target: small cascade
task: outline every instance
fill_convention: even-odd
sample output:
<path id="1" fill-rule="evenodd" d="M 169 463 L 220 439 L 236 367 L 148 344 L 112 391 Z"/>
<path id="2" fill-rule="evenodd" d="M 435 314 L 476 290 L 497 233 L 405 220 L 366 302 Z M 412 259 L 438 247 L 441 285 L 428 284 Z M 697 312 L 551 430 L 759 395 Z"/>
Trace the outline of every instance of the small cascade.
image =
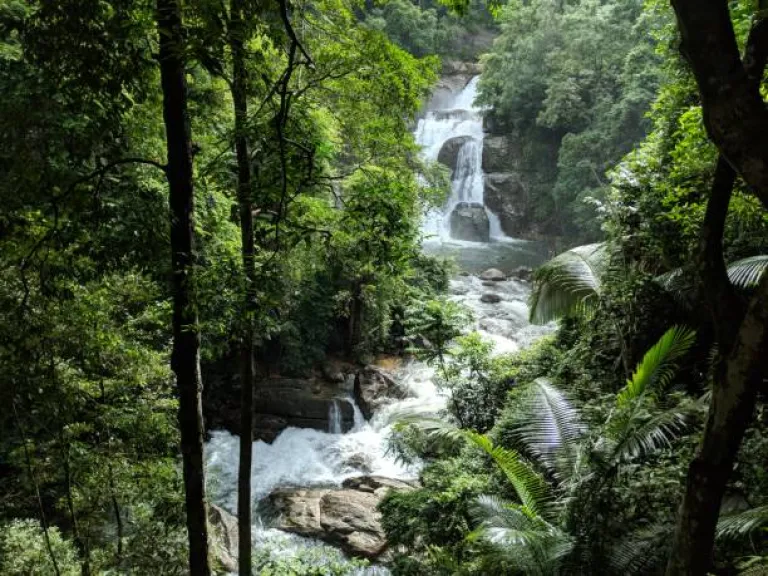
<path id="1" fill-rule="evenodd" d="M 329 406 L 329 413 L 328 417 L 329 423 L 328 428 L 328 432 L 332 434 L 340 434 L 343 432 L 342 423 L 342 414 L 339 402 L 339 400 L 334 399 Z"/>
<path id="2" fill-rule="evenodd" d="M 451 195 L 442 209 L 432 210 L 424 216 L 423 231 L 425 237 L 435 237 L 440 240 L 452 240 L 451 219 L 458 207 L 462 209 L 462 216 L 469 214 L 475 221 L 470 223 L 469 235 L 476 241 L 485 241 L 489 238 L 504 238 L 498 217 L 484 205 L 484 175 L 482 169 L 483 138 L 482 111 L 474 105 L 479 77 L 475 76 L 455 98 L 444 108 L 429 110 L 424 118 L 420 120 L 415 134 L 416 142 L 422 146 L 422 153 L 426 159 L 436 161 L 444 145 L 451 139 L 465 137 L 466 141 L 460 147 L 452 180 Z M 459 239 L 471 239 L 460 235 Z"/>

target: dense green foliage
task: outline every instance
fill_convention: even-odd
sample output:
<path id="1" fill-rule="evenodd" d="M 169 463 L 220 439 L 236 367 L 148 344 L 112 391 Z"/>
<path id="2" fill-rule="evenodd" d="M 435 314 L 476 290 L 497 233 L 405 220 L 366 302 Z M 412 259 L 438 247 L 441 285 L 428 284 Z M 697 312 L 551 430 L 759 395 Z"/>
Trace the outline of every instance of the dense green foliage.
<path id="1" fill-rule="evenodd" d="M 0 418 L 0 514 L 3 574 L 50 573 L 45 564 L 55 558 L 63 575 L 80 566 L 91 573 L 182 574 L 186 560 L 175 396 L 169 364 L 170 336 L 168 218 L 159 76 L 153 54 L 158 49 L 152 6 L 117 0 L 92 4 L 0 1 L 0 125 L 2 144 L 0 278 L 0 400 L 7 408 Z M 354 17 L 352 7 L 339 1 L 302 6 L 301 46 L 312 59 L 312 67 L 297 62 L 287 46 L 284 24 L 265 13 L 250 39 L 253 111 L 248 128 L 253 144 L 259 315 L 255 319 L 261 357 L 282 370 L 304 371 L 335 349 L 362 356 L 395 344 L 396 326 L 408 301 L 445 283 L 441 267 L 418 253 L 418 219 L 423 202 L 441 201 L 441 180 L 416 181 L 419 164 L 408 124 L 435 77 L 435 59 L 418 60 Z M 215 361 L 231 352 L 241 319 L 242 285 L 239 232 L 232 210 L 236 202 L 231 101 L 226 79 L 229 63 L 219 3 L 188 2 L 183 15 L 188 25 L 188 76 L 195 170 L 198 295 L 204 361 Z"/>
<path id="2" fill-rule="evenodd" d="M 553 0 L 536 0 L 531 2 L 511 2 L 500 11 L 501 31 L 490 52 L 484 58 L 485 67 L 480 84 L 480 103 L 491 107 L 488 119 L 492 132 L 509 134 L 519 147 L 516 169 L 524 174 L 532 204 L 533 220 L 544 231 L 569 237 L 596 238 L 601 234 L 596 224 L 594 203 L 602 200 L 610 187 L 605 173 L 644 136 L 649 125 L 644 116 L 654 98 L 659 79 L 658 60 L 648 33 L 658 24 L 651 11 L 643 11 L 643 0 L 561 2 Z"/>

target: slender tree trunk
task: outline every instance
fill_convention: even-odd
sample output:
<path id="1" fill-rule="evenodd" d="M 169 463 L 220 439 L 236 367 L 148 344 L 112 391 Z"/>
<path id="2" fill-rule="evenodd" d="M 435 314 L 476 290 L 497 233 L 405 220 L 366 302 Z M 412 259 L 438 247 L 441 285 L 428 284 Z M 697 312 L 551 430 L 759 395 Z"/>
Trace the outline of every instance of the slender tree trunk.
<path id="1" fill-rule="evenodd" d="M 66 489 L 67 491 L 66 499 L 72 525 L 72 530 L 74 539 L 80 551 L 83 555 L 83 561 L 81 565 L 81 572 L 82 576 L 90 576 L 90 552 L 88 544 L 82 536 L 80 531 L 74 503 L 72 480 L 70 461 L 70 447 L 66 443 L 63 438 L 59 438 L 64 451 L 63 462 Z"/>
<path id="2" fill-rule="evenodd" d="M 247 70 L 245 64 L 244 0 L 230 0 L 230 33 L 229 38 L 233 62 L 232 92 L 235 117 L 235 138 L 238 174 L 238 195 L 241 231 L 242 253 L 245 280 L 244 299 L 244 317 L 240 346 L 241 389 L 240 442 L 238 480 L 238 502 L 239 576 L 251 576 L 251 480 L 253 421 L 253 391 L 255 378 L 253 357 L 254 337 L 254 321 L 256 313 L 256 302 L 255 287 L 256 283 L 253 208 L 251 198 L 251 172 L 247 131 Z"/>
<path id="3" fill-rule="evenodd" d="M 190 575 L 195 576 L 210 576 L 203 450 L 203 426 L 201 396 L 202 386 L 199 359 L 199 339 L 194 276 L 194 205 L 191 137 L 187 107 L 187 90 L 183 57 L 184 48 L 180 6 L 178 0 L 157 0 L 157 20 L 160 46 L 159 52 L 163 98 L 163 113 L 166 131 L 167 149 L 167 174 L 170 190 L 172 271 L 173 279 L 173 344 L 171 364 L 176 377 L 179 400 L 179 416 L 189 549 Z"/>

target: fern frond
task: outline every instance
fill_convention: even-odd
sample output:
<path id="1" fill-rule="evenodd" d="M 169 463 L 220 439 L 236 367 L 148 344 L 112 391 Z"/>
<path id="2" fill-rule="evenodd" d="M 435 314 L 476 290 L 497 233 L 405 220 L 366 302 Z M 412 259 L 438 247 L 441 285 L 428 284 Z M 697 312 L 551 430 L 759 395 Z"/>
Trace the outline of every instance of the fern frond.
<path id="1" fill-rule="evenodd" d="M 618 539 L 609 552 L 609 563 L 614 574 L 648 574 L 653 573 L 666 562 L 670 540 L 674 527 L 666 524 L 659 524 L 638 530 L 624 537 Z"/>
<path id="2" fill-rule="evenodd" d="M 757 255 L 736 261 L 727 267 L 728 275 L 731 282 L 736 287 L 745 289 L 755 287 L 758 283 L 765 272 L 768 268 L 768 255 Z"/>
<path id="3" fill-rule="evenodd" d="M 624 407 L 643 396 L 654 387 L 665 388 L 677 370 L 677 365 L 675 361 L 685 355 L 694 343 L 696 334 L 692 329 L 682 326 L 674 326 L 665 333 L 659 340 L 645 355 L 642 361 L 638 364 L 634 373 L 623 390 L 619 393 L 616 404 L 620 407 Z"/>
<path id="4" fill-rule="evenodd" d="M 470 539 L 482 539 L 502 553 L 505 559 L 519 570 L 527 574 L 551 574 L 556 572 L 555 565 L 572 550 L 572 542 L 566 534 L 529 510 L 524 506 L 506 502 L 496 497 L 485 495 L 477 498 L 470 511 L 475 522 L 479 524 L 478 528 L 470 535 Z"/>
<path id="5" fill-rule="evenodd" d="M 656 414 L 636 428 L 630 428 L 614 449 L 612 461 L 617 462 L 627 462 L 643 457 L 660 449 L 668 447 L 690 427 L 698 410 L 695 403 L 683 403 L 673 408 Z"/>
<path id="6" fill-rule="evenodd" d="M 544 324 L 580 309 L 589 310 L 595 306 L 602 288 L 601 279 L 608 260 L 604 243 L 576 247 L 557 256 L 539 268 L 534 274 L 534 286 L 530 300 L 530 322 L 537 324 Z"/>

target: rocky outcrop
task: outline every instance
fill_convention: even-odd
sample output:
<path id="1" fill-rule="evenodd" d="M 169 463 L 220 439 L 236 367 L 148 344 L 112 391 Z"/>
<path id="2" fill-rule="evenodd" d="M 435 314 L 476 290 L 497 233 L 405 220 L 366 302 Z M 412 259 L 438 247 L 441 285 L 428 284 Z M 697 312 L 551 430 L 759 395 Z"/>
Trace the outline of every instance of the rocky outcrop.
<path id="1" fill-rule="evenodd" d="M 340 416 L 341 431 L 347 431 L 352 428 L 354 421 L 354 409 L 348 401 L 340 399 L 351 396 L 354 379 L 354 367 L 348 364 L 339 363 L 323 367 L 318 374 L 305 378 L 287 378 L 273 377 L 259 381 L 255 391 L 254 438 L 270 442 L 283 430 L 290 426 L 309 428 L 327 431 L 331 426 L 331 416 L 335 409 Z M 237 360 L 221 361 L 215 366 L 206 366 L 204 373 L 204 412 L 207 429 L 225 428 L 234 434 L 239 434 L 239 413 L 240 379 L 237 367 Z"/>
<path id="2" fill-rule="evenodd" d="M 342 391 L 337 387 L 329 386 L 325 380 L 274 378 L 263 381 L 256 386 L 256 402 L 259 412 L 256 416 L 256 423 L 263 421 L 263 416 L 281 419 L 289 426 L 322 430 L 328 431 L 331 424 L 329 418 L 333 409 L 340 410 L 342 433 L 352 429 L 354 418 L 354 411 L 350 402 L 338 400 Z"/>
<path id="3" fill-rule="evenodd" d="M 408 397 L 408 391 L 398 384 L 391 375 L 381 368 L 373 366 L 367 366 L 357 373 L 354 384 L 354 399 L 365 418 L 369 420 L 377 410 L 397 399 Z"/>
<path id="4" fill-rule="evenodd" d="M 320 540 L 339 547 L 350 555 L 371 559 L 379 558 L 387 549 L 386 537 L 380 523 L 381 516 L 377 509 L 378 504 L 389 490 L 411 490 L 415 486 L 406 482 L 375 476 L 364 476 L 346 480 L 340 488 L 304 489 L 280 489 L 269 495 L 268 504 L 276 516 L 272 526 L 285 531 Z"/>
<path id="5" fill-rule="evenodd" d="M 455 207 L 450 216 L 450 235 L 453 239 L 479 242 L 488 242 L 490 239 L 490 225 L 487 214 L 483 205 L 461 202 Z"/>
<path id="6" fill-rule="evenodd" d="M 486 174 L 493 173 L 515 172 L 520 170 L 522 163 L 522 149 L 518 142 L 508 136 L 496 136 L 488 135 L 484 138 L 483 145 L 482 168 Z"/>
<path id="7" fill-rule="evenodd" d="M 236 572 L 238 568 L 238 544 L 239 540 L 238 531 L 238 522 L 237 518 L 225 510 L 214 504 L 208 504 L 208 517 L 213 544 L 212 548 L 213 556 L 222 569 L 228 572 Z"/>
<path id="8" fill-rule="evenodd" d="M 479 62 L 473 61 L 446 60 L 448 59 L 442 61 L 442 75 L 447 76 L 454 76 L 459 75 L 472 77 L 481 74 L 482 70 L 482 66 Z"/>
<path id="9" fill-rule="evenodd" d="M 454 171 L 455 171 L 457 166 L 459 152 L 464 145 L 474 139 L 470 136 L 458 136 L 448 139 L 442 146 L 437 157 L 437 161 Z"/>
<path id="10" fill-rule="evenodd" d="M 484 186 L 484 203 L 492 212 L 498 216 L 502 230 L 507 236 L 516 237 L 520 236 L 526 232 L 529 223 L 528 194 L 518 174 L 513 172 L 505 173 L 490 173 L 485 175 Z"/>

